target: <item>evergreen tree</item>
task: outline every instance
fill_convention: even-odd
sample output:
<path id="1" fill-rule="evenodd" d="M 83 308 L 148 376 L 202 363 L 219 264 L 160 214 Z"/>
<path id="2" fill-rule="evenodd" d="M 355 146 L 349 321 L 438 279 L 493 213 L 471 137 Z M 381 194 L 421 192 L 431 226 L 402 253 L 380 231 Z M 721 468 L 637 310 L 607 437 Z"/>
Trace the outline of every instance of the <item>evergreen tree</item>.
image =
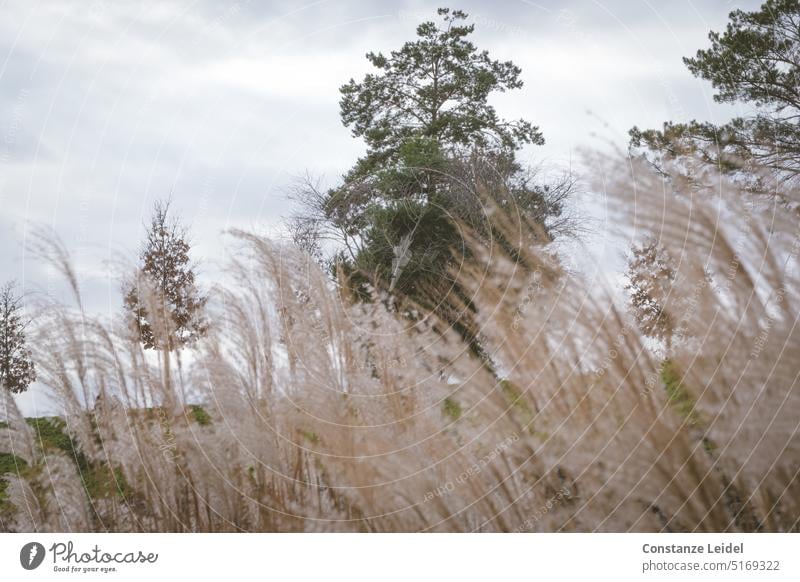
<path id="1" fill-rule="evenodd" d="M 694 58 L 685 58 L 684 62 L 694 75 L 711 82 L 716 90 L 715 101 L 723 103 L 745 103 L 754 107 L 753 115 L 739 117 L 719 126 L 707 122 L 665 123 L 661 130 L 641 130 L 635 127 L 631 131 L 631 146 L 638 148 L 656 165 L 663 159 L 674 160 L 690 154 L 727 172 L 743 176 L 757 188 L 765 187 L 749 171 L 751 165 L 772 169 L 773 176 L 786 181 L 800 179 L 800 0 L 767 0 L 759 10 L 751 12 L 736 10 L 730 13 L 728 25 L 724 33 L 712 31 L 709 35 L 711 48 L 698 51 Z"/>
<path id="2" fill-rule="evenodd" d="M 374 173 L 378 167 L 394 167 L 410 155 L 423 155 L 426 162 L 439 156 L 439 150 L 485 148 L 515 150 L 527 143 L 542 144 L 544 140 L 537 127 L 525 120 L 507 121 L 500 118 L 488 101 L 490 94 L 522 87 L 521 70 L 510 61 L 502 62 L 491 59 L 486 51 L 479 51 L 467 38 L 474 30 L 474 25 L 461 24 L 468 17 L 463 11 L 442 8 L 437 11 L 442 20 L 441 27 L 434 22 L 424 22 L 417 27 L 417 40 L 405 43 L 403 47 L 387 56 L 380 53 L 367 53 L 367 59 L 380 73 L 366 75 L 361 82 L 351 80 L 341 88 L 341 114 L 343 123 L 352 129 L 353 136 L 364 138 L 369 150 L 356 166 L 354 173 Z M 415 150 L 403 155 L 403 147 Z"/>
<path id="3" fill-rule="evenodd" d="M 365 56 L 378 71 L 367 75 L 359 83 L 352 79 L 341 88 L 341 117 L 344 125 L 351 128 L 353 136 L 363 138 L 369 150 L 345 177 L 343 186 L 331 192 L 327 209 L 331 217 L 357 235 L 383 221 L 371 213 L 392 210 L 395 205 L 405 206 L 399 212 L 408 213 L 408 204 L 437 214 L 434 207 L 447 211 L 449 196 L 441 191 L 451 174 L 450 161 L 476 152 L 495 157 L 501 164 L 513 158 L 513 153 L 525 144 L 543 144 L 544 140 L 537 127 L 525 120 L 508 121 L 500 118 L 488 101 L 490 94 L 521 88 L 520 69 L 509 61 L 492 60 L 486 51 L 479 51 L 468 38 L 474 31 L 474 25 L 463 24 L 468 15 L 461 11 L 442 8 L 437 11 L 442 22 L 424 22 L 416 28 L 417 39 L 386 55 L 370 52 Z M 396 233 L 372 233 L 379 238 L 393 237 L 392 244 L 397 244 Z"/>
<path id="4" fill-rule="evenodd" d="M 465 24 L 467 13 L 439 8 L 440 23 L 425 22 L 416 27 L 417 39 L 386 55 L 370 52 L 366 57 L 378 72 L 366 75 L 359 83 L 352 79 L 341 88 L 341 114 L 344 125 L 366 142 L 367 152 L 344 177 L 342 185 L 325 193 L 309 182 L 295 194 L 302 207 L 290 224 L 294 240 L 315 257 L 320 257 L 324 241 L 333 239 L 342 249 L 335 258 L 346 273 L 371 283 L 419 298 L 419 288 L 436 285 L 449 290 L 448 265 L 463 243 L 459 236 L 459 223 L 464 222 L 472 229 L 487 235 L 482 195 L 494 198 L 493 202 L 524 213 L 538 225 L 559 214 L 572 180 L 563 180 L 552 187 L 533 185 L 528 171 L 515 161 L 515 152 L 524 145 L 545 143 L 539 129 L 527 120 L 503 120 L 488 102 L 491 94 L 522 88 L 521 70 L 511 62 L 496 61 L 468 40 L 475 26 Z M 400 259 L 396 250 L 402 248 L 404 253 Z"/>
<path id="5" fill-rule="evenodd" d="M 439 22 L 424 22 L 416 28 L 416 39 L 387 54 L 369 52 L 366 56 L 377 71 L 341 87 L 341 115 L 344 125 L 367 144 L 367 152 L 344 177 L 342 185 L 325 192 L 309 181 L 294 194 L 302 207 L 289 224 L 295 241 L 317 259 L 324 254 L 325 243 L 332 240 L 338 251 L 328 263 L 332 271 L 358 298 L 369 299 L 372 288 L 383 289 L 436 313 L 468 341 L 476 353 L 481 353 L 471 299 L 453 275 L 461 261 L 469 260 L 469 248 L 475 241 L 508 246 L 501 233 L 493 232 L 486 214 L 500 208 L 542 228 L 531 229 L 531 243 L 546 243 L 552 235 L 548 223 L 559 217 L 574 183 L 569 175 L 548 185 L 535 184 L 533 173 L 517 162 L 514 155 L 523 145 L 545 143 L 539 129 L 527 120 L 503 120 L 489 103 L 491 94 L 522 88 L 521 69 L 509 61 L 496 61 L 468 40 L 474 29 L 463 11 L 439 8 Z M 463 239 L 465 227 L 471 242 Z"/>

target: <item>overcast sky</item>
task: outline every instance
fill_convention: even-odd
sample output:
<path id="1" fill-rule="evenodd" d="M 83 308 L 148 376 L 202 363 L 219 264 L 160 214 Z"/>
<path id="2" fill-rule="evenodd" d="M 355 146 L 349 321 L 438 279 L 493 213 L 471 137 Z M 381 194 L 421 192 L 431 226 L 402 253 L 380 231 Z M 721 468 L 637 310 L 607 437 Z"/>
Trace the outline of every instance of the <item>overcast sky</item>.
<path id="1" fill-rule="evenodd" d="M 53 227 L 74 254 L 90 306 L 97 311 L 118 309 L 118 283 L 108 263 L 121 256 L 135 257 L 144 218 L 154 199 L 172 195 L 175 207 L 191 223 L 196 254 L 210 273 L 220 256 L 220 232 L 235 225 L 277 235 L 280 221 L 291 210 L 286 191 L 296 177 L 308 172 L 333 183 L 364 150 L 339 121 L 338 86 L 369 69 L 363 54 L 370 50 L 390 51 L 410 39 L 419 21 L 433 17 L 440 2 L 321 1 L 317 2 L 176 2 L 46 1 L 10 0 L 0 5 L 0 279 L 18 279 L 29 291 L 48 286 L 40 265 L 22 250 L 33 227 Z M 526 117 L 541 127 L 548 144 L 522 152 L 526 162 L 574 166 L 577 147 L 611 140 L 623 145 L 630 126 L 653 127 L 665 120 L 723 120 L 733 111 L 713 104 L 710 84 L 692 78 L 680 59 L 707 45 L 707 31 L 724 27 L 729 10 L 755 8 L 760 2 L 726 2 L 722 0 L 528 2 L 524 1 L 468 2 L 451 5 L 469 12 L 476 26 L 475 43 L 499 59 L 510 59 L 522 67 L 525 88 L 494 100 L 502 117 Z"/>

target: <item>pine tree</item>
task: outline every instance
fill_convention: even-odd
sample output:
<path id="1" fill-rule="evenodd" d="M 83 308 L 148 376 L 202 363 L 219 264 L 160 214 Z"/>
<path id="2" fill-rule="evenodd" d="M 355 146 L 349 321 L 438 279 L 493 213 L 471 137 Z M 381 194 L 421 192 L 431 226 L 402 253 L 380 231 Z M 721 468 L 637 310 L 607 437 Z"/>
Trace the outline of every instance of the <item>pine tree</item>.
<path id="1" fill-rule="evenodd" d="M 135 282 L 130 286 L 125 299 L 125 305 L 132 318 L 132 322 L 145 348 L 170 352 L 192 343 L 207 333 L 208 325 L 204 311 L 207 298 L 196 285 L 194 267 L 189 258 L 190 247 L 187 228 L 177 220 L 169 217 L 170 203 L 157 202 L 154 207 L 144 246 L 140 256 L 141 265 Z"/>
<path id="2" fill-rule="evenodd" d="M 300 206 L 289 224 L 294 241 L 318 260 L 329 247 L 338 247 L 328 265 L 357 299 L 371 300 L 375 288 L 437 314 L 467 339 L 476 353 L 481 354 L 472 302 L 454 274 L 469 258 L 464 239 L 465 232 L 488 245 L 504 243 L 485 218 L 496 208 L 541 228 L 525 244 L 547 243 L 557 232 L 549 228 L 562 215 L 563 205 L 574 184 L 568 176 L 543 185 L 532 170 L 517 161 L 516 154 L 523 146 L 545 143 L 539 128 L 525 119 L 503 119 L 491 103 L 493 95 L 522 88 L 521 69 L 510 61 L 495 60 L 471 41 L 475 28 L 463 11 L 439 8 L 437 21 L 422 22 L 416 29 L 416 38 L 385 54 L 370 52 L 365 56 L 375 70 L 359 80 L 352 79 L 341 87 L 340 113 L 343 124 L 367 145 L 367 151 L 343 177 L 342 183 L 326 192 L 310 181 L 294 194 Z"/>
<path id="3" fill-rule="evenodd" d="M 324 193 L 311 181 L 294 194 L 300 207 L 289 224 L 295 242 L 319 260 L 326 246 L 340 247 L 334 259 L 354 281 L 368 280 L 372 287 L 388 288 L 419 300 L 423 293 L 435 305 L 442 298 L 429 296 L 438 287 L 447 294 L 453 285 L 448 274 L 453 260 L 463 260 L 460 254 L 462 225 L 491 241 L 491 233 L 483 233 L 487 199 L 544 227 L 562 213 L 564 199 L 573 186 L 570 179 L 561 180 L 552 185 L 535 183 L 533 172 L 516 161 L 516 152 L 524 146 L 545 143 L 539 128 L 525 119 L 508 120 L 500 117 L 490 101 L 493 95 L 522 88 L 521 69 L 510 61 L 494 60 L 470 40 L 475 28 L 463 11 L 439 8 L 437 22 L 425 21 L 416 28 L 416 38 L 387 54 L 371 52 L 365 56 L 375 69 L 360 81 L 352 79 L 341 87 L 340 113 L 343 124 L 366 143 L 367 151 L 344 177 L 342 184 Z M 396 254 L 397 245 L 406 245 L 401 269 Z"/>
<path id="4" fill-rule="evenodd" d="M 468 38 L 474 31 L 474 25 L 463 24 L 469 15 L 461 11 L 441 8 L 437 11 L 442 23 L 424 22 L 417 27 L 417 38 L 387 56 L 381 53 L 367 53 L 367 59 L 378 70 L 378 74 L 367 74 L 360 83 L 352 79 L 340 89 L 342 96 L 340 103 L 343 123 L 352 129 L 353 136 L 364 138 L 369 148 L 367 154 L 354 169 L 354 173 L 374 173 L 377 167 L 395 167 L 401 161 L 404 147 L 416 147 L 427 162 L 441 151 L 484 149 L 515 151 L 525 144 L 543 144 L 544 140 L 538 128 L 526 120 L 507 121 L 499 117 L 488 99 L 492 94 L 522 88 L 521 69 L 511 62 L 493 60 L 486 51 L 480 51 Z"/>
<path id="5" fill-rule="evenodd" d="M 693 75 L 711 82 L 716 92 L 714 100 L 721 103 L 740 104 L 749 115 L 737 117 L 722 125 L 697 120 L 686 123 L 665 122 L 661 130 L 641 130 L 635 126 L 630 132 L 632 147 L 659 168 L 666 161 L 685 158 L 689 154 L 724 171 L 743 178 L 755 188 L 763 189 L 764 185 L 747 170 L 751 165 L 770 169 L 781 182 L 800 179 L 800 44 L 800 0 L 767 0 L 757 11 L 733 10 L 725 32 L 709 32 L 710 48 L 697 51 L 694 57 L 682 59 Z"/>
<path id="6" fill-rule="evenodd" d="M 14 393 L 20 393 L 28 389 L 29 385 L 36 380 L 35 366 L 30 352 L 26 346 L 25 330 L 26 324 L 23 320 L 21 312 L 22 305 L 21 298 L 14 293 L 15 284 L 8 283 L 0 291 L 0 385 Z"/>

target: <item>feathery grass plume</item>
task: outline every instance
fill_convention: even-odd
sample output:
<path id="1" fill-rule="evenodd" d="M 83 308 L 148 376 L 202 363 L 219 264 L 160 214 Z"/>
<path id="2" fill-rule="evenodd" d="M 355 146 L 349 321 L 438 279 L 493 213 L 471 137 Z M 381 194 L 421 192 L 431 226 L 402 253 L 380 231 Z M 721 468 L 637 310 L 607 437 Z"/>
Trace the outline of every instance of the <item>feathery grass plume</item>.
<path id="1" fill-rule="evenodd" d="M 29 464 L 35 462 L 37 455 L 32 431 L 27 424 L 14 399 L 10 392 L 6 390 L 0 390 L 0 450 L 17 458 Z M 14 472 L 18 472 L 16 465 Z"/>
<path id="2" fill-rule="evenodd" d="M 34 511 L 25 505 L 28 498 L 22 494 L 21 485 L 18 483 L 12 487 L 11 482 L 22 480 L 22 475 L 26 473 L 29 466 L 33 465 L 38 458 L 32 431 L 19 410 L 10 391 L 0 388 L 0 531 L 13 531 L 22 523 L 32 523 L 14 515 L 28 510 L 29 515 Z M 10 490 L 13 494 L 16 500 L 23 503 L 14 506 L 9 498 Z"/>
<path id="3" fill-rule="evenodd" d="M 656 350 L 617 297 L 562 269 L 554 253 L 530 244 L 532 227 L 513 214 L 487 205 L 487 219 L 503 241 L 477 244 L 457 274 L 472 303 L 484 360 L 446 322 L 416 306 L 378 297 L 372 302 L 352 302 L 305 253 L 245 232 L 231 233 L 236 246 L 225 283 L 211 295 L 212 329 L 164 374 L 163 361 L 149 356 L 124 322 L 105 322 L 60 304 L 49 304 L 34 344 L 42 381 L 64 408 L 63 420 L 37 419 L 30 434 L 16 415 L 5 429 L 31 469 L 6 476 L 8 501 L 0 510 L 2 528 L 17 531 L 702 531 L 793 531 L 798 529 L 798 414 L 797 255 L 800 248 L 792 218 L 784 209 L 753 210 L 733 187 L 712 174 L 695 182 L 667 181 L 646 166 L 597 156 L 591 163 L 631 241 L 652 238 L 676 260 L 676 276 L 661 305 L 677 326 L 669 351 Z"/>
<path id="4" fill-rule="evenodd" d="M 48 531 L 81 532 L 92 531 L 92 523 L 89 502 L 76 470 L 76 466 L 71 459 L 62 453 L 44 455 L 35 479 L 35 490 L 40 491 L 42 500 L 41 511 L 46 521 L 41 528 Z"/>
<path id="5" fill-rule="evenodd" d="M 797 420 L 800 407 L 796 361 L 800 352 L 800 336 L 797 331 L 798 305 L 798 240 L 795 214 L 780 204 L 781 199 L 797 199 L 797 193 L 788 186 L 767 208 L 736 184 L 706 169 L 687 183 L 676 172 L 665 181 L 635 165 L 637 190 L 659 196 L 637 196 L 637 217 L 645 232 L 659 233 L 659 242 L 678 262 L 677 282 L 666 307 L 675 322 L 681 339 L 662 367 L 662 378 L 673 390 L 670 403 L 683 402 L 678 406 L 697 441 L 694 445 L 713 460 L 708 470 L 695 477 L 698 482 L 686 488 L 693 495 L 707 482 L 716 480 L 723 489 L 709 501 L 701 518 L 715 529 L 758 530 L 797 530 L 798 460 Z M 624 196 L 632 196 L 632 180 L 622 180 L 618 165 L 610 185 Z M 711 519 L 721 506 L 727 513 L 721 521 Z"/>
<path id="6" fill-rule="evenodd" d="M 10 515 L 0 521 L 4 526 L 4 532 L 30 532 L 47 531 L 46 522 L 41 510 L 40 504 L 28 481 L 20 475 L 12 475 L 8 474 L 3 477 L 7 482 L 6 493 L 7 501 L 4 510 L 11 509 Z"/>

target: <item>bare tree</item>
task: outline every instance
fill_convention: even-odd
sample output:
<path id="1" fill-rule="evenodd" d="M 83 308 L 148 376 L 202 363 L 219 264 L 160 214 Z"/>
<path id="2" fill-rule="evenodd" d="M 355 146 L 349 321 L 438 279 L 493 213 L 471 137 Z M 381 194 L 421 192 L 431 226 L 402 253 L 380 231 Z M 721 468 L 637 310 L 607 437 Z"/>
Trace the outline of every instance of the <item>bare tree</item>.
<path id="1" fill-rule="evenodd" d="M 30 352 L 26 346 L 25 328 L 27 324 L 22 318 L 22 299 L 15 294 L 15 283 L 9 282 L 0 289 L 0 384 L 13 393 L 20 393 L 28 389 L 29 385 L 36 380 L 35 366 Z"/>
<path id="2" fill-rule="evenodd" d="M 370 199 L 371 191 L 368 183 L 351 185 L 348 198 L 323 189 L 319 180 L 307 174 L 293 188 L 290 197 L 296 204 L 296 208 L 288 220 L 288 226 L 294 243 L 325 267 L 331 267 L 338 255 L 353 263 L 362 249 L 363 243 L 361 235 L 367 227 L 367 220 L 363 208 Z M 359 198 L 364 203 L 353 211 L 353 198 Z M 362 213 L 359 218 L 355 213 Z"/>

